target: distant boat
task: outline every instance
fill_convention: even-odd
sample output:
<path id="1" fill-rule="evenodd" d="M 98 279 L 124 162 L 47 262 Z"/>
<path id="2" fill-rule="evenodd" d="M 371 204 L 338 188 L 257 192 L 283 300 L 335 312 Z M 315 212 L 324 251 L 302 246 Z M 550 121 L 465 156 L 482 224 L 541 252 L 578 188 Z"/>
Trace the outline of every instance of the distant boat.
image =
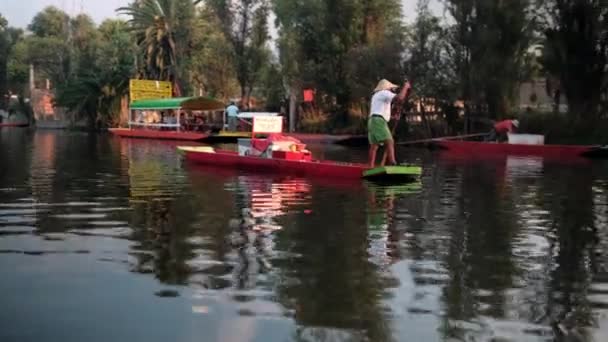
<path id="1" fill-rule="evenodd" d="M 608 157 L 608 147 L 604 146 L 568 145 L 539 145 L 486 142 L 465 141 L 443 140 L 439 139 L 434 141 L 434 144 L 452 153 L 463 155 L 474 155 L 478 156 L 489 155 L 509 155 L 532 156 L 551 157 L 560 158 L 601 157 L 605 158 Z"/>
<path id="2" fill-rule="evenodd" d="M 181 124 L 180 116 L 182 110 L 203 111 L 214 111 L 223 110 L 225 106 L 223 102 L 207 97 L 181 97 L 177 98 L 150 99 L 134 101 L 130 106 L 129 128 L 112 128 L 108 131 L 118 136 L 126 138 L 138 138 L 168 140 L 199 141 L 218 142 L 235 141 L 240 138 L 245 138 L 250 136 L 251 132 L 226 132 L 222 131 L 214 133 L 210 132 L 203 132 L 196 130 L 194 126 L 190 124 Z M 172 109 L 176 113 L 168 122 L 158 123 L 147 123 L 135 120 L 132 114 L 136 111 L 167 111 Z"/>
<path id="3" fill-rule="evenodd" d="M 28 127 L 30 123 L 26 122 L 0 122 L 0 127 Z"/>

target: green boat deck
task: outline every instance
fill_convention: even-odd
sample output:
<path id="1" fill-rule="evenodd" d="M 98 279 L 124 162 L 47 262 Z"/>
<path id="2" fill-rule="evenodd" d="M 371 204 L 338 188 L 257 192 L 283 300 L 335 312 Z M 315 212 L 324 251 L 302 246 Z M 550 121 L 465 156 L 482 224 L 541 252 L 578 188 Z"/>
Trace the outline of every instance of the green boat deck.
<path id="1" fill-rule="evenodd" d="M 391 182 L 406 181 L 414 181 L 420 176 L 422 172 L 422 168 L 418 166 L 384 166 L 371 169 L 367 170 L 363 172 L 363 178 L 372 181 L 387 181 Z"/>

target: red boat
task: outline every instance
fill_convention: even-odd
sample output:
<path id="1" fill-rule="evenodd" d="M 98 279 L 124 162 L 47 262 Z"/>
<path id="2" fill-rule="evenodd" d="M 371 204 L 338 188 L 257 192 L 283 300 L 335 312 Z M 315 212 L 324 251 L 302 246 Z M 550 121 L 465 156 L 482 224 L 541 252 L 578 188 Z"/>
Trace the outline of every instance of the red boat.
<path id="1" fill-rule="evenodd" d="M 364 171 L 370 169 L 366 165 L 323 161 L 308 161 L 296 160 L 273 158 L 266 158 L 255 156 L 241 156 L 237 152 L 222 150 L 214 150 L 208 147 L 179 147 L 179 150 L 183 152 L 187 160 L 198 163 L 224 167 L 241 168 L 258 171 L 266 171 L 303 176 L 311 176 L 350 179 L 361 179 Z"/>
<path id="2" fill-rule="evenodd" d="M 236 168 L 243 168 L 250 171 L 257 171 L 274 172 L 291 175 L 343 179 L 390 180 L 409 181 L 421 175 L 421 168 L 414 166 L 393 166 L 370 169 L 367 165 L 313 160 L 310 152 L 300 140 L 281 134 L 283 122 L 282 117 L 270 116 L 266 117 L 262 116 L 253 118 L 251 139 L 238 139 L 238 152 L 217 150 L 207 146 L 199 147 L 178 147 L 185 155 L 186 160 L 209 165 Z M 265 138 L 261 139 L 253 138 L 259 134 L 265 134 Z"/>
<path id="3" fill-rule="evenodd" d="M 458 141 L 444 140 L 438 140 L 434 143 L 441 148 L 456 154 L 495 155 L 499 154 L 506 155 L 519 155 L 536 156 L 560 158 L 599 157 L 604 157 L 608 156 L 608 151 L 607 147 L 595 146 L 567 145 L 533 145 L 504 143 L 486 142 Z"/>
<path id="4" fill-rule="evenodd" d="M 29 125 L 29 123 L 25 122 L 8 122 L 6 123 L 0 123 L 0 127 L 28 127 Z"/>
<path id="5" fill-rule="evenodd" d="M 177 149 L 184 153 L 186 159 L 192 162 L 217 167 L 239 168 L 250 171 L 275 173 L 298 176 L 320 177 L 327 179 L 336 179 L 341 181 L 366 179 L 373 180 L 410 181 L 418 177 L 421 173 L 421 168 L 416 166 L 392 166 L 370 169 L 368 165 L 330 161 L 319 161 L 311 159 L 310 152 L 305 150 L 297 151 L 279 151 L 266 148 L 262 155 L 244 155 L 242 150 L 238 152 L 222 150 L 216 150 L 208 146 L 181 146 Z"/>
<path id="6" fill-rule="evenodd" d="M 131 114 L 129 120 L 129 128 L 113 128 L 108 131 L 121 137 L 172 140 L 201 141 L 208 138 L 212 135 L 202 131 L 198 131 L 193 127 L 186 128 L 181 117 L 188 111 L 211 111 L 222 110 L 224 104 L 214 99 L 205 97 L 183 97 L 177 98 L 145 99 L 134 101 L 130 104 L 130 108 Z"/>
<path id="7" fill-rule="evenodd" d="M 114 134 L 121 137 L 136 138 L 158 139 L 167 140 L 174 140 L 197 141 L 203 140 L 209 136 L 210 134 L 185 131 L 169 131 L 146 129 L 113 128 L 109 129 L 109 131 Z"/>

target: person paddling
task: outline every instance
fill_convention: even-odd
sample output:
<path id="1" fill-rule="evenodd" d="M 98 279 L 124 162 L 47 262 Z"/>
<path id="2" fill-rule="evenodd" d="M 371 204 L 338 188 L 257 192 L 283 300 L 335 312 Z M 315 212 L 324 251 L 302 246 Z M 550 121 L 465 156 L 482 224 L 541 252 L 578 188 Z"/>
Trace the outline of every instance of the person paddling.
<path id="1" fill-rule="evenodd" d="M 507 133 L 515 133 L 519 125 L 519 120 L 504 120 L 494 124 L 493 130 L 489 133 L 488 141 L 503 141 L 508 139 Z"/>
<path id="2" fill-rule="evenodd" d="M 395 151 L 393 138 L 390 130 L 388 126 L 391 116 L 391 108 L 393 102 L 401 103 L 405 100 L 411 87 L 410 83 L 406 81 L 398 95 L 390 91 L 399 87 L 383 78 L 378 84 L 371 99 L 370 114 L 368 122 L 368 139 L 370 144 L 369 153 L 369 163 L 371 168 L 375 167 L 376 156 L 379 146 L 383 144 L 385 147 L 383 160 L 381 165 L 384 166 L 384 162 L 388 159 L 389 165 L 396 165 Z"/>

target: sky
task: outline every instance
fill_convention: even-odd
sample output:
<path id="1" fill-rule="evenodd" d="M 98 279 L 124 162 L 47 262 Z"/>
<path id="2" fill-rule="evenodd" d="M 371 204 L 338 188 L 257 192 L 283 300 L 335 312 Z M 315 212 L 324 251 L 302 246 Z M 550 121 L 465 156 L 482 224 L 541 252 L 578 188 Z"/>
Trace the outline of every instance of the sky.
<path id="1" fill-rule="evenodd" d="M 0 0 L 0 13 L 8 20 L 9 25 L 24 28 L 29 24 L 34 16 L 46 6 L 53 5 L 65 11 L 72 16 L 83 12 L 91 16 L 98 24 L 107 18 L 117 17 L 115 9 L 128 4 L 131 0 Z M 416 0 L 402 0 L 406 20 L 411 21 L 414 17 Z M 441 9 L 438 0 L 431 0 L 431 7 L 437 15 L 441 15 Z"/>

